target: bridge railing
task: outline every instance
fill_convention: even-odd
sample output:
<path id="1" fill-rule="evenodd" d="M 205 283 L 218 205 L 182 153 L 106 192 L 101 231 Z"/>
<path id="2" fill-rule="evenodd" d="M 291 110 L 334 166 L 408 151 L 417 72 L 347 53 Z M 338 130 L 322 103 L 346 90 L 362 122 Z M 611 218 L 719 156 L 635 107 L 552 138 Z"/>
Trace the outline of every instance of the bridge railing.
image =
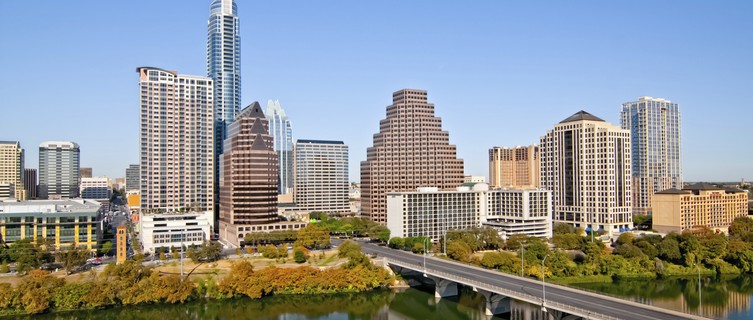
<path id="1" fill-rule="evenodd" d="M 544 304 L 540 296 L 523 293 L 505 288 L 501 287 L 494 287 L 482 282 L 468 278 L 436 270 L 422 266 L 386 258 L 385 259 L 387 262 L 417 271 L 451 280 L 465 285 L 470 286 L 490 292 L 499 294 L 536 305 L 541 305 L 562 311 L 589 319 L 598 319 L 619 320 L 620 318 L 613 317 L 589 310 L 580 308 L 550 300 Z"/>

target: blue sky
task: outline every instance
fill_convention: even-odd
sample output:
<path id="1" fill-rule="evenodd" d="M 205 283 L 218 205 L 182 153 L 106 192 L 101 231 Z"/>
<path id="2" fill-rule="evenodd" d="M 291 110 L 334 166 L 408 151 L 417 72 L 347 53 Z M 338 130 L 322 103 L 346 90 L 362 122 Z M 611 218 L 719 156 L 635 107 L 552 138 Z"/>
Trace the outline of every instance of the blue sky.
<path id="1" fill-rule="evenodd" d="M 370 1 L 237 1 L 241 20 L 242 104 L 278 98 L 293 122 L 294 138 L 343 140 L 350 148 L 350 176 L 359 181 L 359 166 L 391 100 L 391 93 L 402 88 L 424 88 L 465 164 L 465 174 L 488 175 L 487 154 L 489 147 L 534 144 L 553 124 L 582 109 L 618 125 L 620 104 L 644 96 L 662 97 L 681 104 L 684 180 L 753 180 L 753 1 Z M 80 144 L 82 166 L 94 168 L 94 174 L 122 178 L 128 164 L 138 162 L 138 66 L 154 66 L 197 75 L 206 75 L 206 34 L 210 0 L 50 1 L 0 1 L 0 59 L 3 71 L 0 77 L 1 140 L 19 140 L 26 151 L 26 167 L 37 168 L 39 143 L 46 140 L 72 140 Z"/>

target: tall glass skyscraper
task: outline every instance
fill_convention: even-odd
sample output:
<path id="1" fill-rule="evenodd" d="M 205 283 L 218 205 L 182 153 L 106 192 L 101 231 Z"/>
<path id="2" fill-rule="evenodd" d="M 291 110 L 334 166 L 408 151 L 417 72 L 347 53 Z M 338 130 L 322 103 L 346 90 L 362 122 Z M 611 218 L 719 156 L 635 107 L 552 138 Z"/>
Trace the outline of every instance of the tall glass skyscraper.
<path id="1" fill-rule="evenodd" d="M 207 72 L 214 84 L 214 115 L 215 123 L 214 162 L 219 165 L 219 156 L 222 152 L 223 142 L 226 137 L 226 128 L 240 111 L 241 102 L 240 51 L 239 19 L 237 15 L 237 7 L 234 0 L 213 0 L 210 6 L 210 15 L 208 21 L 207 59 Z M 219 182 L 220 166 L 215 164 L 214 180 L 214 190 L 219 190 Z M 215 214 L 217 217 L 219 198 L 215 193 Z"/>
<path id="2" fill-rule="evenodd" d="M 678 104 L 661 98 L 641 97 L 636 101 L 622 104 L 621 121 L 621 128 L 631 130 L 632 189 L 633 212 L 640 214 L 652 214 L 652 194 L 671 188 L 683 189 L 681 165 L 680 138 L 680 113 Z"/>
<path id="3" fill-rule="evenodd" d="M 44 141 L 39 146 L 39 182 L 38 195 L 40 199 L 62 199 L 75 198 L 79 197 L 80 152 L 79 145 L 74 142 L 68 141 Z"/>
<path id="4" fill-rule="evenodd" d="M 278 100 L 268 100 L 267 107 L 265 114 L 269 122 L 269 131 L 273 138 L 274 142 L 274 149 L 278 155 L 279 173 L 279 181 L 278 194 L 287 194 L 292 193 L 294 188 L 293 181 L 293 148 L 292 127 L 285 112 L 282 108 Z"/>

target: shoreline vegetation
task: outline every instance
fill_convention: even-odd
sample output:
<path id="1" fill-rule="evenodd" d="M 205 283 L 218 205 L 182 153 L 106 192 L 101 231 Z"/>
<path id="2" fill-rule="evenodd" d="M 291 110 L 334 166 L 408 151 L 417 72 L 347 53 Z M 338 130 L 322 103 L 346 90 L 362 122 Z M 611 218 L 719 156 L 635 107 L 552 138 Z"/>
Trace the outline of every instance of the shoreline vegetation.
<path id="1" fill-rule="evenodd" d="M 203 277 L 182 278 L 174 274 L 162 275 L 151 267 L 144 266 L 141 260 L 130 260 L 120 265 L 110 264 L 99 274 L 92 271 L 85 277 L 75 282 L 67 282 L 42 270 L 33 270 L 23 277 L 15 288 L 8 283 L 0 283 L 0 316 L 30 315 L 50 312 L 101 309 L 121 306 L 145 304 L 180 303 L 202 299 L 219 300 L 245 296 L 254 299 L 275 295 L 285 295 L 363 292 L 379 288 L 386 288 L 394 282 L 394 276 L 384 269 L 373 264 L 356 243 L 347 241 L 338 248 L 337 256 L 348 260 L 342 266 L 321 269 L 308 266 L 285 268 L 271 266 L 256 270 L 249 259 L 241 259 L 233 262 L 228 274 L 221 278 L 210 275 Z"/>
<path id="2" fill-rule="evenodd" d="M 622 233 L 610 247 L 601 241 L 592 241 L 591 235 L 564 224 L 555 224 L 553 237 L 547 240 L 523 235 L 513 235 L 504 242 L 494 230 L 487 228 L 448 231 L 446 246 L 442 239 L 431 248 L 423 248 L 429 240 L 423 237 L 391 238 L 388 244 L 392 248 L 421 253 L 428 249 L 436 253 L 445 252 L 448 259 L 516 275 L 539 279 L 544 275 L 553 282 L 563 284 L 611 282 L 627 279 L 654 279 L 701 275 L 705 277 L 715 276 L 753 274 L 753 220 L 747 217 L 741 217 L 734 220 L 729 229 L 729 236 L 703 227 L 687 230 L 681 234 L 670 233 L 663 237 L 657 234 L 637 236 L 632 233 Z"/>
<path id="3" fill-rule="evenodd" d="M 309 249 L 320 249 L 328 246 L 331 235 L 368 236 L 392 247 L 421 254 L 427 250 L 437 253 L 446 252 L 446 258 L 508 273 L 538 279 L 545 275 L 550 281 L 561 284 L 606 283 L 629 279 L 653 279 L 701 275 L 710 276 L 753 274 L 753 220 L 746 217 L 736 219 L 729 228 L 729 236 L 700 227 L 679 234 L 635 236 L 631 233 L 622 233 L 610 247 L 599 241 L 592 241 L 590 235 L 567 225 L 556 224 L 551 240 L 515 235 L 504 242 L 493 229 L 448 230 L 446 247 L 443 238 L 431 248 L 424 247 L 430 240 L 421 237 L 405 238 L 389 237 L 389 230 L 372 222 L 357 218 L 334 219 L 321 215 L 319 223 L 313 223 L 295 234 L 272 233 L 247 235 L 248 239 L 265 258 L 283 260 L 290 258 L 285 245 L 274 247 L 274 243 L 294 241 L 293 261 L 304 264 L 310 257 Z M 89 310 L 142 304 L 179 303 L 200 300 L 221 300 L 244 296 L 254 299 L 277 295 L 363 292 L 394 285 L 397 278 L 384 268 L 374 265 L 355 242 L 345 241 L 339 247 L 336 256 L 344 261 L 336 267 L 322 267 L 302 266 L 282 269 L 273 264 L 255 267 L 250 259 L 235 260 L 227 273 L 198 275 L 183 278 L 175 274 L 164 274 L 142 264 L 142 259 L 130 260 L 120 265 L 108 264 L 102 272 L 89 271 L 70 283 L 43 270 L 34 270 L 19 279 L 18 284 L 0 283 L 0 316 L 29 315 L 60 311 Z"/>

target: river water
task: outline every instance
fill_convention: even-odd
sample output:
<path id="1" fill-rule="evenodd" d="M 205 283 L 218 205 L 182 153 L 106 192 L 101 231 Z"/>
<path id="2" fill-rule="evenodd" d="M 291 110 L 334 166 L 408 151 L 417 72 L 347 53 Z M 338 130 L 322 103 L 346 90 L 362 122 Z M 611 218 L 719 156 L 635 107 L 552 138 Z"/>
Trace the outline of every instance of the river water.
<path id="1" fill-rule="evenodd" d="M 388 319 L 435 319 L 439 320 L 472 319 L 488 319 L 484 314 L 484 297 L 467 288 L 461 288 L 460 296 L 436 300 L 430 288 L 410 288 L 402 290 L 381 290 L 367 293 L 318 295 L 279 295 L 256 300 L 241 298 L 229 300 L 198 301 L 176 305 L 153 305 L 121 307 L 103 310 L 68 312 L 35 316 L 34 319 L 102 319 L 169 320 L 216 319 L 229 320 L 240 319 L 321 320 Z M 654 280 L 625 280 L 612 283 L 580 284 L 575 286 L 665 308 L 699 315 L 698 277 Z M 745 275 L 737 277 L 705 278 L 702 283 L 703 316 L 716 319 L 753 319 L 750 306 L 753 295 L 753 275 Z M 512 301 L 511 306 L 512 312 L 496 319 L 545 319 L 538 307 L 522 302 Z"/>

